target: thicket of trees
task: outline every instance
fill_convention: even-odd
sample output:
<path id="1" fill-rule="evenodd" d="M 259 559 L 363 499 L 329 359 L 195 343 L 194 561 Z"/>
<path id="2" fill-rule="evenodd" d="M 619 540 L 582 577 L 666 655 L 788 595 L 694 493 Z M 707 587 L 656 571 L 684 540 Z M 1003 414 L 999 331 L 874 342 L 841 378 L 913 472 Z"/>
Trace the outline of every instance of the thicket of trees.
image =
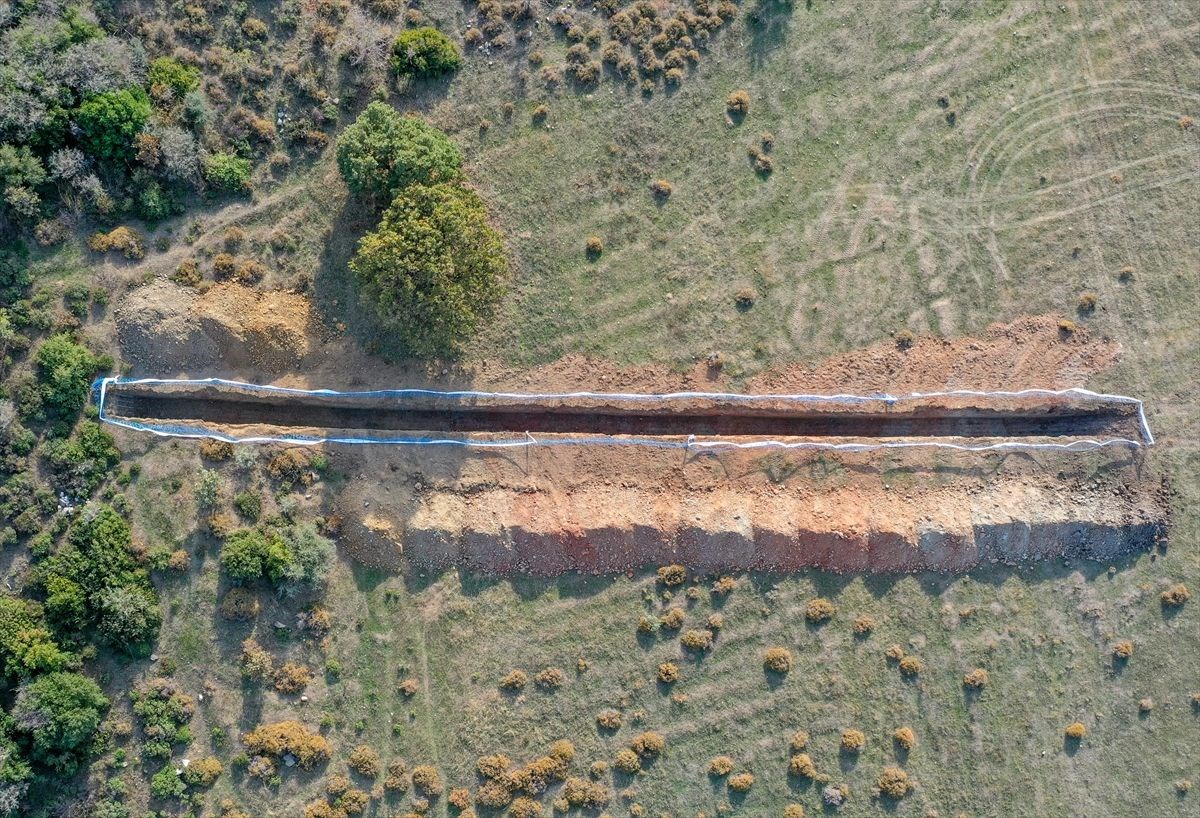
<path id="1" fill-rule="evenodd" d="M 362 238 L 350 266 L 360 284 L 362 296 L 381 317 L 403 352 L 419 358 L 455 355 L 493 311 L 503 292 L 508 269 L 501 235 L 490 225 L 483 200 L 466 185 L 461 173 L 462 156 L 446 135 L 418 118 L 402 116 L 388 105 L 373 102 L 338 140 L 338 165 L 350 190 L 374 201 L 391 200 L 376 229 Z"/>

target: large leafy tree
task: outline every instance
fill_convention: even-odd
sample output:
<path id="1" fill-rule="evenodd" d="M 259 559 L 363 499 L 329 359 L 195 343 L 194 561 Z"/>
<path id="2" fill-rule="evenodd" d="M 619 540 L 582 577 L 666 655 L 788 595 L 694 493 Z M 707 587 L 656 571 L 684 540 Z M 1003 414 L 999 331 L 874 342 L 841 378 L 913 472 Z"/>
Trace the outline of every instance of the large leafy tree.
<path id="1" fill-rule="evenodd" d="M 89 154 L 103 161 L 118 163 L 131 160 L 137 152 L 134 139 L 143 129 L 151 114 L 150 100 L 143 89 L 135 87 L 100 93 L 86 100 L 75 113 L 75 120 L 81 132 L 81 141 Z"/>
<path id="2" fill-rule="evenodd" d="M 492 312 L 503 291 L 508 268 L 500 235 L 489 225 L 485 205 L 476 193 L 456 184 L 413 185 L 403 190 L 384 214 L 377 229 L 363 237 L 350 265 L 362 287 L 363 295 L 385 321 L 406 353 L 419 357 L 454 355 Z"/>
<path id="3" fill-rule="evenodd" d="M 69 773 L 75 771 L 110 703 L 95 682 L 81 674 L 70 672 L 55 672 L 40 676 L 20 688 L 13 711 L 17 732 L 27 738 L 29 745 L 28 757 L 60 772 Z"/>
<path id="4" fill-rule="evenodd" d="M 337 161 L 342 175 L 352 192 L 384 200 L 410 184 L 432 184 L 454 180 L 460 176 L 462 156 L 455 144 L 442 132 L 417 117 L 402 115 L 385 103 L 373 101 L 345 131 L 338 140 Z"/>

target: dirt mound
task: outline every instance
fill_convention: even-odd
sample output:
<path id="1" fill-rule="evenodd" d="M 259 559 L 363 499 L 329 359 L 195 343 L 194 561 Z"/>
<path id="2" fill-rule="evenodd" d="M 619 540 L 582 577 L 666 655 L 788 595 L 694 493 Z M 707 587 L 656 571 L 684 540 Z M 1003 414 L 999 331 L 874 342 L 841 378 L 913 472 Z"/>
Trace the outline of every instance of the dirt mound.
<path id="1" fill-rule="evenodd" d="M 160 280 L 132 292 L 116 311 L 117 333 L 124 358 L 141 369 L 164 375 L 174 373 L 209 375 L 215 371 L 248 370 L 275 375 L 297 367 L 312 350 L 314 318 L 311 302 L 303 296 L 282 292 L 261 292 L 233 283 L 219 284 L 202 293 Z"/>

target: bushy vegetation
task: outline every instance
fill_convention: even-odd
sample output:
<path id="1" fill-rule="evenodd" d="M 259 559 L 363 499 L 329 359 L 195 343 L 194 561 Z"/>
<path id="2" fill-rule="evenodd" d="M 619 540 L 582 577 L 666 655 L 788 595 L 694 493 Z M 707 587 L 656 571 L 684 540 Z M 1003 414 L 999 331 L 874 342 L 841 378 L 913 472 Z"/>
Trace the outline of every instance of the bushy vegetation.
<path id="1" fill-rule="evenodd" d="M 457 70 L 461 63 L 461 57 L 456 46 L 448 37 L 433 27 L 422 27 L 403 31 L 394 43 L 392 50 L 392 67 L 399 75 L 423 78 L 436 77 Z"/>
<path id="2" fill-rule="evenodd" d="M 278 759 L 288 753 L 295 757 L 297 764 L 306 769 L 328 760 L 332 753 L 332 747 L 324 737 L 297 721 L 288 720 L 279 722 L 264 724 L 243 735 L 241 739 L 250 752 Z"/>
<path id="3" fill-rule="evenodd" d="M 359 282 L 364 300 L 380 315 L 402 349 L 416 357 L 436 357 L 456 354 L 493 311 L 503 291 L 508 269 L 500 236 L 489 224 L 484 204 L 476 193 L 458 185 L 440 184 L 429 186 L 416 184 L 404 189 L 384 214 L 378 228 L 363 238 L 350 265 Z"/>
<path id="4" fill-rule="evenodd" d="M 418 117 L 402 115 L 384 102 L 372 102 L 340 135 L 337 145 L 337 162 L 343 178 L 352 192 L 379 200 L 389 199 L 412 184 L 430 185 L 457 180 L 461 176 L 462 156 L 455 144 L 442 132 Z"/>
<path id="5" fill-rule="evenodd" d="M 786 648 L 778 647 L 771 647 L 764 653 L 763 664 L 765 669 L 771 672 L 781 674 L 786 673 L 791 670 L 793 659 L 791 653 Z"/>
<path id="6" fill-rule="evenodd" d="M 28 759 L 55 771 L 70 774 L 78 768 L 109 705 L 99 686 L 89 678 L 74 672 L 53 672 L 38 677 L 20 686 L 12 712 L 18 735 L 29 739 Z"/>

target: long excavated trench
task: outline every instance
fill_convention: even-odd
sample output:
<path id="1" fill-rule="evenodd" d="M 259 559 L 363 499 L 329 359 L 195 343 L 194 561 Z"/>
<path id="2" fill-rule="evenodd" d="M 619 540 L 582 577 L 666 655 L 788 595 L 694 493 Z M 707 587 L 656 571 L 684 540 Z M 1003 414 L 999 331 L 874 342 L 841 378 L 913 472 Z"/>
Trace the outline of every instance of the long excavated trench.
<path id="1" fill-rule="evenodd" d="M 105 416 L 110 419 L 213 429 L 248 426 L 314 430 L 362 430 L 403 434 L 439 434 L 459 436 L 538 435 L 735 438 L 962 439 L 1142 440 L 1137 403 L 1069 394 L 1046 394 L 998 398 L 953 395 L 924 398 L 807 401 L 779 396 L 640 396 L 636 399 L 607 395 L 533 396 L 484 396 L 449 393 L 333 393 L 277 391 L 242 385 L 181 383 L 115 383 L 107 385 Z"/>

